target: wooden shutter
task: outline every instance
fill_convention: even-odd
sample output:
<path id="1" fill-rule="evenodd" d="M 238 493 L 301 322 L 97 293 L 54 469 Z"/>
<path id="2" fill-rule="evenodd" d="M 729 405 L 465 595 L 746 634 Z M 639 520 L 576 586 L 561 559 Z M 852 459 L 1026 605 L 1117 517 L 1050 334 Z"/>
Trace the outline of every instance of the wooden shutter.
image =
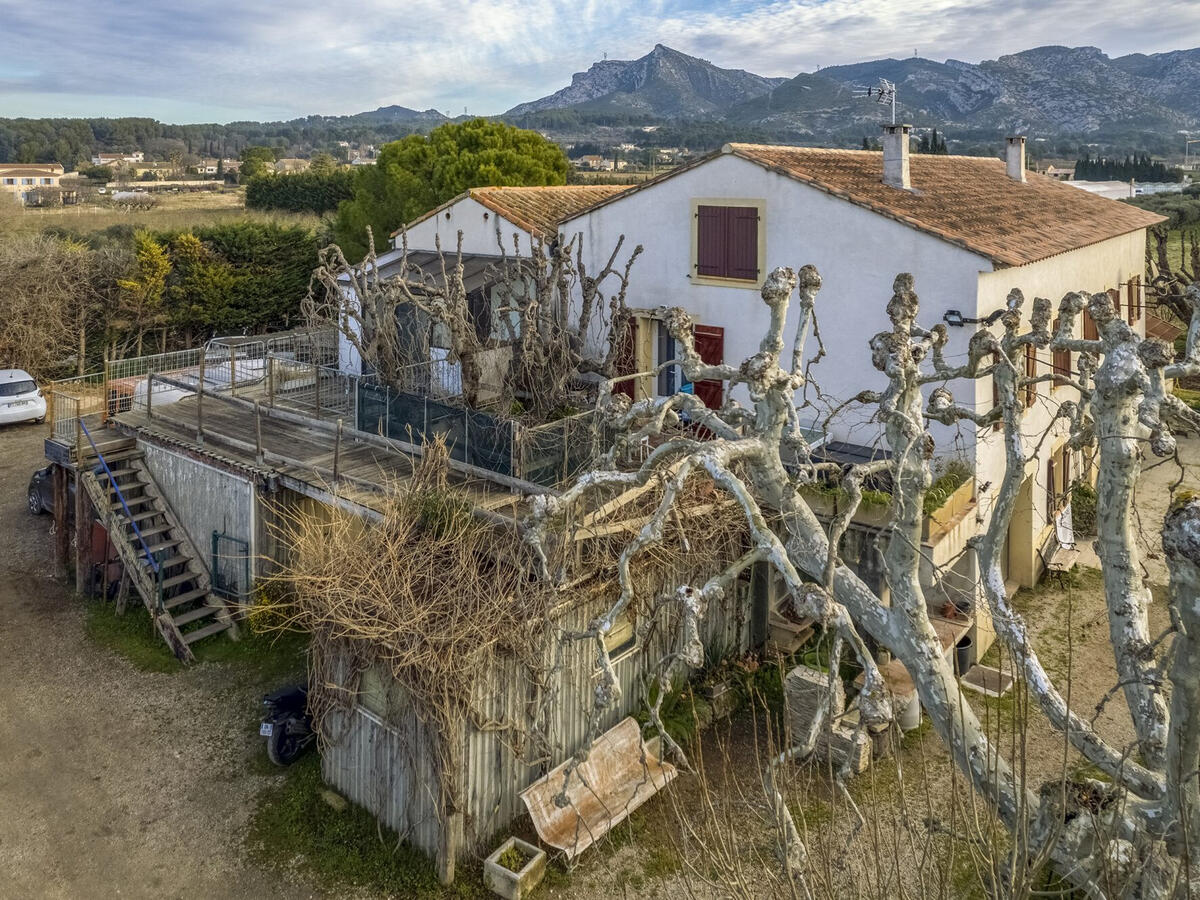
<path id="1" fill-rule="evenodd" d="M 1107 292 L 1113 305 L 1116 316 L 1120 318 L 1121 312 L 1121 300 L 1119 288 L 1109 289 Z"/>
<path id="2" fill-rule="evenodd" d="M 1064 446 L 1062 450 L 1062 491 L 1064 495 L 1070 492 L 1071 488 L 1071 451 L 1068 446 Z"/>
<path id="3" fill-rule="evenodd" d="M 1046 491 L 1047 502 L 1046 511 L 1047 523 L 1053 523 L 1055 516 L 1057 503 L 1056 484 L 1056 463 L 1052 456 L 1048 461 Z"/>
<path id="4" fill-rule="evenodd" d="M 727 211 L 729 222 L 728 267 L 728 277 L 751 280 L 757 280 L 759 275 L 758 258 L 758 210 L 753 207 L 729 207 Z"/>
<path id="5" fill-rule="evenodd" d="M 992 396 L 993 408 L 1000 407 L 1000 401 L 999 390 L 996 381 L 995 368 L 1000 364 L 1001 356 L 997 351 L 992 354 L 993 375 L 992 376 Z M 992 425 L 993 431 L 999 431 L 1003 426 L 1003 418 L 996 420 Z"/>
<path id="6" fill-rule="evenodd" d="M 725 252 L 727 224 L 726 207 L 700 205 L 697 211 L 697 273 L 702 276 L 725 277 L 726 256 Z"/>
<path id="7" fill-rule="evenodd" d="M 723 365 L 724 339 L 724 329 L 720 327 L 700 325 L 695 325 L 694 329 L 695 349 L 702 362 L 711 365 Z M 724 383 L 720 380 L 703 380 L 694 383 L 694 391 L 697 397 L 703 401 L 709 409 L 718 409 L 722 405 Z"/>
<path id="8" fill-rule="evenodd" d="M 759 274 L 758 247 L 758 210 L 754 207 L 742 207 L 702 205 L 697 207 L 697 230 L 696 269 L 699 276 L 731 278 L 757 281 Z"/>
<path id="9" fill-rule="evenodd" d="M 1037 376 L 1037 364 L 1036 347 L 1032 344 L 1025 344 L 1025 374 L 1027 378 L 1033 378 Z M 1027 408 L 1031 407 L 1037 395 L 1037 385 L 1033 383 L 1027 383 L 1025 386 L 1025 404 Z"/>
<path id="10" fill-rule="evenodd" d="M 1056 349 L 1053 352 L 1052 363 L 1053 372 L 1056 376 L 1060 376 L 1065 379 L 1069 377 L 1071 373 L 1071 354 L 1070 350 Z M 1056 318 L 1053 325 L 1053 332 L 1057 335 L 1060 320 Z M 1061 384 L 1057 380 L 1056 385 Z"/>
<path id="11" fill-rule="evenodd" d="M 1086 308 L 1083 312 L 1083 335 L 1085 340 L 1099 340 L 1098 330 L 1095 322 Z"/>

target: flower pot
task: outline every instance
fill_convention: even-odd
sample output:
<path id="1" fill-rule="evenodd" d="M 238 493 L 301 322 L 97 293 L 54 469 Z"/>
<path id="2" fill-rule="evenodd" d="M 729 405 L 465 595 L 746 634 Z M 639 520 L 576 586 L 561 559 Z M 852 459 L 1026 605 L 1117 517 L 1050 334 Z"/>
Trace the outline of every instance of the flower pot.
<path id="1" fill-rule="evenodd" d="M 510 837 L 484 860 L 484 880 L 487 887 L 494 893 L 508 900 L 519 900 L 530 895 L 544 877 L 547 861 L 547 854 L 542 849 L 515 837 Z M 525 858 L 525 862 L 519 871 L 514 871 L 500 861 L 511 850 L 516 850 Z"/>
<path id="2" fill-rule="evenodd" d="M 973 662 L 973 640 L 970 635 L 965 635 L 958 643 L 955 648 L 955 657 L 956 671 L 959 678 L 963 675 L 970 669 Z"/>

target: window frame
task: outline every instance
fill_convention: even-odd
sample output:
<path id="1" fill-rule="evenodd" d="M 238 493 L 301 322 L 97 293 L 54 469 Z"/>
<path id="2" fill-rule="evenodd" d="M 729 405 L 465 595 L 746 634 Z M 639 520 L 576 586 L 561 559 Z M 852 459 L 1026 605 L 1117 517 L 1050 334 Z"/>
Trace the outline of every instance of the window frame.
<path id="1" fill-rule="evenodd" d="M 766 236 L 766 201 L 762 198 L 692 198 L 690 212 L 690 264 L 688 275 L 692 284 L 741 288 L 753 290 L 760 289 L 766 277 L 765 262 L 767 257 Z M 702 206 L 753 208 L 757 210 L 757 278 L 747 279 L 724 276 L 699 275 L 699 211 Z"/>

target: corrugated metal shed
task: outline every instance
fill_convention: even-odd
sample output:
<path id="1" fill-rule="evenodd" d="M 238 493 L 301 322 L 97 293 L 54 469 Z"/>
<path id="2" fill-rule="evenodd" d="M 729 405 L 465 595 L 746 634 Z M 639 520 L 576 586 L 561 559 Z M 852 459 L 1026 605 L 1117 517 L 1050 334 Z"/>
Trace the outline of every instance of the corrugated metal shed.
<path id="1" fill-rule="evenodd" d="M 660 610 L 653 628 L 613 664 L 621 687 L 621 698 L 592 721 L 594 690 L 598 681 L 594 645 L 588 641 L 569 641 L 562 645 L 560 667 L 544 686 L 533 682 L 527 670 L 514 659 L 500 657 L 478 685 L 475 701 L 477 721 L 466 724 L 462 755 L 463 815 L 453 837 L 459 853 L 485 851 L 500 831 L 526 812 L 519 792 L 581 749 L 591 738 L 604 732 L 641 707 L 647 680 L 658 675 L 660 659 L 678 648 L 678 607 L 670 604 Z M 437 817 L 438 777 L 428 751 L 428 738 L 418 716 L 393 703 L 388 725 L 361 707 L 338 716 L 346 725 L 323 751 L 326 778 L 428 854 L 437 856 L 445 841 Z M 749 583 L 740 581 L 722 604 L 711 604 L 701 628 L 704 645 L 720 655 L 747 652 L 751 647 Z M 581 632 L 610 606 L 610 597 L 564 609 L 547 634 L 547 661 L 558 651 L 561 633 Z M 530 738 L 535 731 L 545 738 L 545 743 Z M 515 730 L 504 723 L 519 723 Z"/>
<path id="2" fill-rule="evenodd" d="M 144 441 L 139 441 L 146 466 L 194 544 L 204 556 L 203 563 L 211 568 L 210 550 L 214 532 L 231 537 L 236 542 L 244 542 L 246 550 L 234 550 L 235 543 L 222 543 L 222 570 L 236 581 L 231 590 L 243 596 L 251 587 L 245 576 L 245 559 L 230 559 L 229 554 L 246 552 L 250 561 L 256 558 L 255 512 L 256 502 L 256 485 L 248 476 L 232 473 L 201 462 L 183 453 Z"/>

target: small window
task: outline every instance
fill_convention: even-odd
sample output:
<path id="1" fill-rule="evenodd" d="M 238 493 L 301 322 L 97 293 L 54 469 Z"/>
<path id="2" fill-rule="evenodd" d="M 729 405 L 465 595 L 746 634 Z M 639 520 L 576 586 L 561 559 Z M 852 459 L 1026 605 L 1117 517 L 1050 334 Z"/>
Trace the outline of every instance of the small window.
<path id="1" fill-rule="evenodd" d="M 759 233 L 760 215 L 758 207 L 747 206 L 699 205 L 696 209 L 696 248 L 695 266 L 696 274 L 702 277 L 723 278 L 757 282 L 759 275 Z"/>
<path id="2" fill-rule="evenodd" d="M 611 627 L 604 638 L 604 645 L 609 655 L 610 660 L 615 660 L 633 649 L 636 642 L 636 624 L 634 615 L 630 607 L 626 606 L 613 622 Z"/>

